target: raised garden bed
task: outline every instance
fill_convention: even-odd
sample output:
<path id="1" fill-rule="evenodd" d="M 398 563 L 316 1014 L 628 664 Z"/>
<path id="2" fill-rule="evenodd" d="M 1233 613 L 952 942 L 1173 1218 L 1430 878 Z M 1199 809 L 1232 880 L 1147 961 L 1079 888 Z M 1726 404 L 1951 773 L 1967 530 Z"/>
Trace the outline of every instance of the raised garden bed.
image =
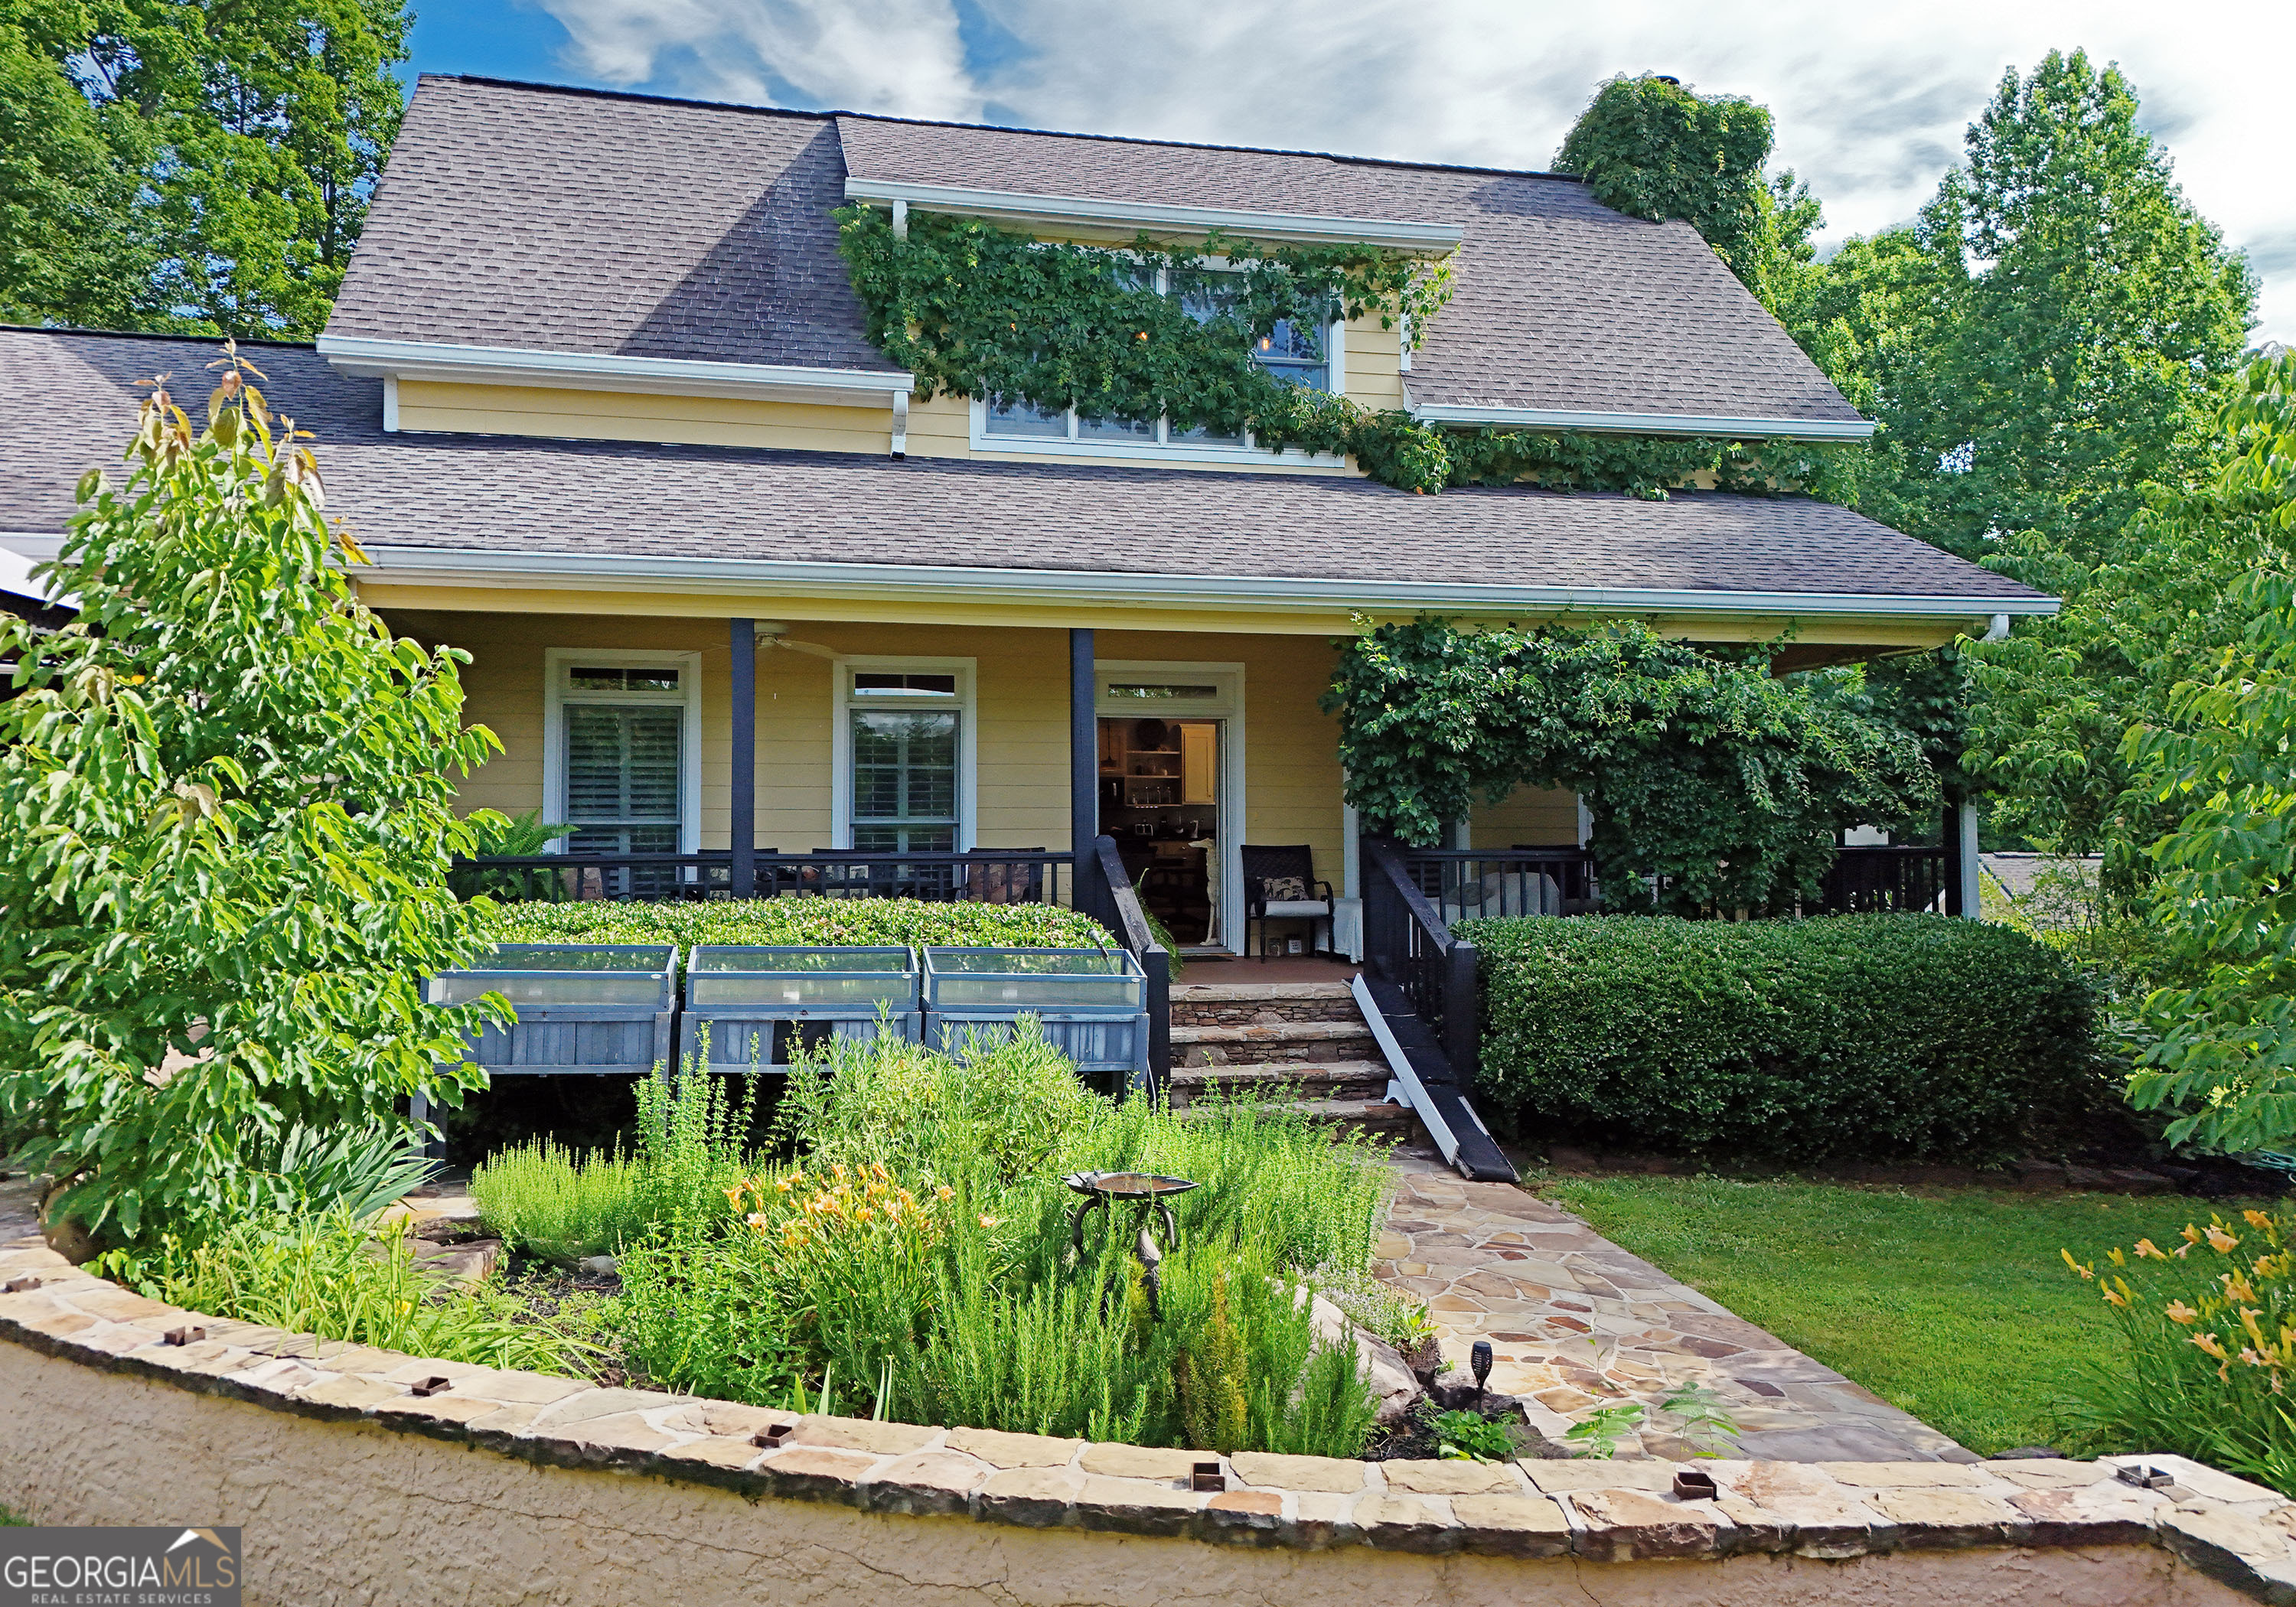
<path id="1" fill-rule="evenodd" d="M 1145 978 L 1134 956 L 1119 949 L 928 947 L 923 952 L 924 1041 L 946 1053 L 962 1053 L 969 1039 L 999 1041 L 1012 1035 L 1023 1014 L 1036 1017 L 1046 1040 L 1069 1057 L 1087 1082 L 1111 1095 L 1147 1077 L 1149 1029 Z"/>
<path id="2" fill-rule="evenodd" d="M 920 1036 L 919 981 L 914 952 L 905 946 L 839 947 L 702 945 L 693 947 L 687 962 L 677 1042 L 681 1060 L 701 1056 L 710 1070 L 725 1072 L 787 1069 L 797 1051 L 815 1049 L 829 1039 L 869 1040 L 885 1035 L 914 1041 Z"/>

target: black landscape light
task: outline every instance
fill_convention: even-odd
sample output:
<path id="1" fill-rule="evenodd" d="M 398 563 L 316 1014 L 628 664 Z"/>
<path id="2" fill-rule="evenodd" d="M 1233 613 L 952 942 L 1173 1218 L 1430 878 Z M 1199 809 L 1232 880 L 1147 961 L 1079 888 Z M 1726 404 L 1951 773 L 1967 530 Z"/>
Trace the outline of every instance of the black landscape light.
<path id="1" fill-rule="evenodd" d="M 1485 1390 L 1487 1380 L 1493 1367 L 1493 1353 L 1491 1344 L 1487 1341 L 1476 1341 L 1471 1349 L 1471 1369 L 1480 1394 Z"/>

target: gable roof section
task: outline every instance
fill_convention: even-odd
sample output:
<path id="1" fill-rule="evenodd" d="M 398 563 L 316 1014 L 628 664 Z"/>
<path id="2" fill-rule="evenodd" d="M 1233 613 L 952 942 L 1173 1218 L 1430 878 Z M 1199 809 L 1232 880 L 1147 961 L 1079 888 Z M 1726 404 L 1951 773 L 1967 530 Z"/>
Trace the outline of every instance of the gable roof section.
<path id="1" fill-rule="evenodd" d="M 1617 611 L 1674 609 L 1956 617 L 2054 611 L 2051 599 L 1844 509 L 1804 499 L 1680 493 L 1667 502 L 1523 489 L 1471 489 L 1419 497 L 1355 479 L 1005 463 L 469 436 L 384 434 L 379 381 L 339 375 L 309 347 L 266 346 L 253 350 L 273 402 L 314 431 L 333 512 L 392 570 L 593 577 L 591 586 L 766 588 L 782 579 L 890 590 L 931 575 L 982 591 L 1119 597 L 1220 594 L 1317 607 L 1537 607 L 1543 597 Z M 0 461 L 0 531 L 57 533 L 71 512 L 71 487 L 87 466 L 115 465 L 132 426 L 136 378 L 172 372 L 188 404 L 203 393 L 212 346 L 197 340 L 0 330 L 0 430 L 12 447 Z"/>
<path id="2" fill-rule="evenodd" d="M 413 101 L 328 325 L 329 335 L 583 354 L 899 372 L 863 339 L 863 314 L 848 282 L 829 211 L 843 203 L 843 171 L 832 119 L 629 97 L 557 92 L 426 76 Z"/>
<path id="3" fill-rule="evenodd" d="M 419 86 L 326 332 L 327 336 L 733 363 L 890 371 L 866 340 L 827 213 L 844 201 L 848 183 L 921 184 L 1115 202 L 1456 226 L 1463 234 L 1453 302 L 1420 338 L 1407 384 L 1414 402 L 1443 407 L 1856 425 L 1859 417 L 1687 224 L 1634 220 L 1600 206 L 1580 181 L 1545 175 L 667 101 L 459 78 L 424 77 Z"/>

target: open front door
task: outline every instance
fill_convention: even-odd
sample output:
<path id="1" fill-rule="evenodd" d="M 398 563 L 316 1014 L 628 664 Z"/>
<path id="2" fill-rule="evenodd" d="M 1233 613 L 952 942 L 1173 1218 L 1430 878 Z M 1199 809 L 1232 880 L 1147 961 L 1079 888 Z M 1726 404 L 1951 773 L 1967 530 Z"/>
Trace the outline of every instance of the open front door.
<path id="1" fill-rule="evenodd" d="M 1234 868 L 1242 835 L 1240 667 L 1226 665 L 1103 663 L 1098 665 L 1099 831 L 1116 840 L 1128 873 L 1140 890 L 1144 904 L 1184 949 L 1233 949 L 1242 922 Z"/>

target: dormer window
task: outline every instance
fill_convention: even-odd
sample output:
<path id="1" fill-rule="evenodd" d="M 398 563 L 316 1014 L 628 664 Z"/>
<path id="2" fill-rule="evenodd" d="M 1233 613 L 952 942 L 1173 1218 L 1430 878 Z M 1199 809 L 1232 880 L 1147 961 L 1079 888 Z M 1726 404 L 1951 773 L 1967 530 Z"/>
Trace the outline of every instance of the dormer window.
<path id="1" fill-rule="evenodd" d="M 1260 457 L 1250 436 L 1217 435 L 1205 429 L 1175 430 L 1165 418 L 1146 423 L 1115 418 L 1083 419 L 1073 409 L 1045 410 L 1017 398 L 996 398 L 976 407 L 976 446 L 1046 447 L 1058 451 L 1062 442 L 1079 456 L 1165 448 L 1175 455 L 1241 459 Z M 1283 319 L 1254 343 L 1251 360 L 1284 383 L 1320 390 L 1334 390 L 1338 325 Z M 1136 266 L 1119 260 L 1111 270 L 1121 283 L 1180 299 L 1182 308 L 1201 324 L 1222 315 L 1232 302 L 1240 271 L 1215 266 L 1168 271 Z"/>

